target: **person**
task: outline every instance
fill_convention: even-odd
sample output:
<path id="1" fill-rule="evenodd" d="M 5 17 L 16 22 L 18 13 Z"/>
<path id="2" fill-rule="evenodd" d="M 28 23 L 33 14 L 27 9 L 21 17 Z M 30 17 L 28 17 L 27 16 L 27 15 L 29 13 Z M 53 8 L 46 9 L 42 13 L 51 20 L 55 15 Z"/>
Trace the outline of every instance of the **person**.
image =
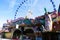
<path id="1" fill-rule="evenodd" d="M 23 40 L 31 40 L 30 37 L 26 36 L 27 37 Z"/>
<path id="2" fill-rule="evenodd" d="M 42 40 L 42 37 L 37 36 L 36 39 L 37 40 Z"/>

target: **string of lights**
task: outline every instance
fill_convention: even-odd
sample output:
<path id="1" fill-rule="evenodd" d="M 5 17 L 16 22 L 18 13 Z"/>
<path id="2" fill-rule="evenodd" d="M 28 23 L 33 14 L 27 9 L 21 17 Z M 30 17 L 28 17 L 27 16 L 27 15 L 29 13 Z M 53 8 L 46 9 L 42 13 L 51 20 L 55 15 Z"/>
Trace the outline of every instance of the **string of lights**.
<path id="1" fill-rule="evenodd" d="M 14 19 L 16 19 L 17 12 L 18 12 L 20 7 L 27 1 L 29 0 L 23 0 L 25 1 L 21 2 L 15 12 Z"/>

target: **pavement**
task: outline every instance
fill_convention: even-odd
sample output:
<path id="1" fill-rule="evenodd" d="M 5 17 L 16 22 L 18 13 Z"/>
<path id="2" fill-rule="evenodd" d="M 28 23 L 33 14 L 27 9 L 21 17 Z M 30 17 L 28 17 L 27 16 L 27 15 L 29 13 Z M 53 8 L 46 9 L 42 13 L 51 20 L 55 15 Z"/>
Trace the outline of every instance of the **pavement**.
<path id="1" fill-rule="evenodd" d="M 11 40 L 9 39 L 0 39 L 1 40 Z"/>

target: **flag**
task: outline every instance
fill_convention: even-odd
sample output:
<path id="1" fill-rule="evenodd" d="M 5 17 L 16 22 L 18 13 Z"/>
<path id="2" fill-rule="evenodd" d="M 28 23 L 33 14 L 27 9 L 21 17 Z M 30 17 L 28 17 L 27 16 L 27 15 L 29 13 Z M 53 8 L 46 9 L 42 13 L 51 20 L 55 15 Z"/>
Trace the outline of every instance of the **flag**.
<path id="1" fill-rule="evenodd" d="M 58 12 L 58 16 L 60 16 L 60 3 L 59 5 Z"/>
<path id="2" fill-rule="evenodd" d="M 46 8 L 45 7 L 44 10 L 46 14 L 47 12 Z"/>

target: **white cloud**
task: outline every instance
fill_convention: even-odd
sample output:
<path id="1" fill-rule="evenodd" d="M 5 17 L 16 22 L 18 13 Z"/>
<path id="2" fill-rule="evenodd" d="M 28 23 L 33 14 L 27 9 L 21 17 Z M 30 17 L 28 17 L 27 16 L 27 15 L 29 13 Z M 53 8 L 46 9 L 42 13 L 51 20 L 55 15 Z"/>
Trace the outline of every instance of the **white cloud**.
<path id="1" fill-rule="evenodd" d="M 2 28 L 4 23 L 7 23 L 5 17 L 6 16 L 2 16 L 1 18 L 0 16 L 0 31 Z"/>
<path id="2" fill-rule="evenodd" d="M 6 23 L 6 20 L 0 20 L 0 31 L 2 29 L 3 25 L 3 23 Z"/>

